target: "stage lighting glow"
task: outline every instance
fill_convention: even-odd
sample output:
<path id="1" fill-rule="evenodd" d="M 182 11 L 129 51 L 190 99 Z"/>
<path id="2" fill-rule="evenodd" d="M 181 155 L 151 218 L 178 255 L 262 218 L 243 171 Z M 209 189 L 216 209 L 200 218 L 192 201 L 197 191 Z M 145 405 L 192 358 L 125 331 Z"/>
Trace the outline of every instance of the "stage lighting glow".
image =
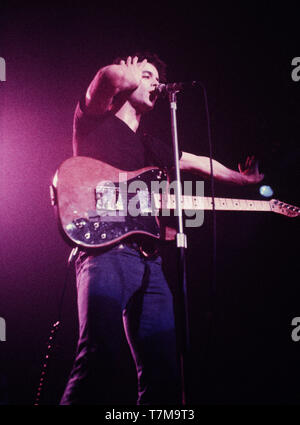
<path id="1" fill-rule="evenodd" d="M 273 193 L 274 193 L 272 188 L 271 187 L 267 185 L 264 185 L 260 187 L 259 191 L 261 195 L 265 197 L 269 197 L 273 195 Z"/>

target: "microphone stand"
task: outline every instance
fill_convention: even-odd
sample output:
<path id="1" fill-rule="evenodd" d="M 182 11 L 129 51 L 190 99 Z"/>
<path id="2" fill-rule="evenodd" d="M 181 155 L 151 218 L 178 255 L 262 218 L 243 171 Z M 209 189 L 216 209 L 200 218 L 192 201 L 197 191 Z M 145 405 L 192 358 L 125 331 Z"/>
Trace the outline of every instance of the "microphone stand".
<path id="1" fill-rule="evenodd" d="M 187 403 L 188 387 L 188 357 L 190 349 L 189 328 L 187 291 L 186 264 L 185 252 L 187 247 L 187 237 L 184 230 L 182 207 L 182 190 L 180 174 L 179 157 L 179 151 L 177 125 L 177 118 L 176 114 L 177 108 L 177 94 L 180 89 L 173 87 L 168 87 L 168 94 L 170 106 L 172 139 L 173 145 L 174 162 L 176 179 L 176 189 L 175 193 L 176 205 L 176 211 L 178 219 L 178 228 L 176 236 L 176 242 L 178 258 L 179 286 L 178 301 L 177 300 L 180 338 L 180 359 L 181 373 L 182 395 L 182 402 L 184 406 Z"/>

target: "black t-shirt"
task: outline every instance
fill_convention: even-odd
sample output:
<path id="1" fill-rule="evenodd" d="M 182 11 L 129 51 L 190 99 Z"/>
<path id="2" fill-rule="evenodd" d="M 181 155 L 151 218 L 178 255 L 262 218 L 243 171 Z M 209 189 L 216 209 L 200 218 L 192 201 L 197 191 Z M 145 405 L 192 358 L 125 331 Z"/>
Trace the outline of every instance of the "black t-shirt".
<path id="1" fill-rule="evenodd" d="M 77 105 L 74 118 L 73 139 L 73 154 L 76 156 L 88 156 L 109 164 L 121 170 L 132 171 L 148 166 L 157 166 L 161 168 L 170 168 L 173 164 L 173 150 L 171 145 L 163 143 L 158 139 L 146 134 L 135 133 L 127 124 L 111 113 L 107 113 L 99 117 L 90 115 L 85 112 L 84 101 L 80 101 Z"/>

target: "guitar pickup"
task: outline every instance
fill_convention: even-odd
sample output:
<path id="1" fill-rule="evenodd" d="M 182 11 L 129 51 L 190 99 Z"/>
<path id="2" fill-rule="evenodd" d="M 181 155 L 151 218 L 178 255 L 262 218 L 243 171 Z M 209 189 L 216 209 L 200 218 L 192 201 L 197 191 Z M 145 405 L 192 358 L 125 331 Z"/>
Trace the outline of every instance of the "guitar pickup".
<path id="1" fill-rule="evenodd" d="M 96 186 L 95 193 L 96 205 L 96 209 L 99 215 L 103 215 L 106 211 L 109 214 L 116 211 L 120 211 L 124 209 L 122 198 L 119 188 L 115 187 L 111 182 L 101 182 Z"/>

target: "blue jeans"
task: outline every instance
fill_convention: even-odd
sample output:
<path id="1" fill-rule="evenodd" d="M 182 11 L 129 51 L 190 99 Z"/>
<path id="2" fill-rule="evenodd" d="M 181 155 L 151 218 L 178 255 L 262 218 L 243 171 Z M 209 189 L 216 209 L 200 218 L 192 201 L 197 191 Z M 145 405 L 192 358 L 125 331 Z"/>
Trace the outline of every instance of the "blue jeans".
<path id="1" fill-rule="evenodd" d="M 138 397 L 137 404 L 180 404 L 180 377 L 177 354 L 173 305 L 173 298 L 162 269 L 162 261 L 160 256 L 153 259 L 146 258 L 134 248 L 121 244 L 99 255 L 90 255 L 81 251 L 76 263 L 79 325 L 79 337 L 76 356 L 70 376 L 60 404 L 114 404 L 113 376 L 118 368 L 117 357 L 121 342 L 124 337 L 124 331 L 136 366 L 138 382 Z"/>

